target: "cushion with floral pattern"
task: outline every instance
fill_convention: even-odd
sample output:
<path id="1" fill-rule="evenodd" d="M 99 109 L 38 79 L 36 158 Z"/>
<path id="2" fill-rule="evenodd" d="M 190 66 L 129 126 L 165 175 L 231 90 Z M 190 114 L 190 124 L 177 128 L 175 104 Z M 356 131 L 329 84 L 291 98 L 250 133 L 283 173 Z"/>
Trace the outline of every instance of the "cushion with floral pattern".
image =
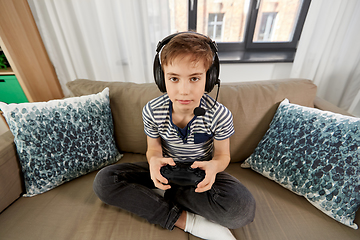
<path id="1" fill-rule="evenodd" d="M 279 106 L 267 132 L 258 145 L 253 153 L 242 166 L 248 165 L 252 169 L 299 195 L 303 196 L 312 204 L 330 217 L 356 230 L 358 227 L 354 222 L 356 212 L 360 205 L 360 119 L 289 103 L 286 98 Z"/>
<path id="2" fill-rule="evenodd" d="M 117 150 L 114 138 L 113 122 L 110 108 L 109 89 L 107 88 L 99 93 L 86 96 L 69 98 L 61 100 L 54 100 L 46 102 L 12 104 L 0 103 L 0 107 L 13 135 L 22 170 L 24 177 L 26 192 L 25 196 L 33 196 L 50 190 L 66 182 L 117 161 L 123 156 Z"/>

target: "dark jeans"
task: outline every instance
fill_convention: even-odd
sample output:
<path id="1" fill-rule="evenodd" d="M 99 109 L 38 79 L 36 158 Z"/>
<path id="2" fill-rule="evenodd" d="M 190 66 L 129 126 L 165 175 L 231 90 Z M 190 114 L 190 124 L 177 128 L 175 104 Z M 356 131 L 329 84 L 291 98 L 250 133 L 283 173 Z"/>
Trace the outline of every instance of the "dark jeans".
<path id="1" fill-rule="evenodd" d="M 139 163 L 123 163 L 106 167 L 99 171 L 94 180 L 93 188 L 98 197 L 106 204 L 115 206 L 133 213 L 148 220 L 150 223 L 157 224 L 171 231 L 183 210 L 189 211 L 202 216 L 207 219 L 231 229 L 239 228 L 253 221 L 255 214 L 255 201 L 251 193 L 236 178 L 225 172 L 221 172 L 217 174 L 215 182 L 210 190 L 202 193 L 196 193 L 192 187 L 173 187 L 165 191 L 164 198 L 150 189 L 156 189 L 150 177 L 149 167 L 147 162 Z"/>

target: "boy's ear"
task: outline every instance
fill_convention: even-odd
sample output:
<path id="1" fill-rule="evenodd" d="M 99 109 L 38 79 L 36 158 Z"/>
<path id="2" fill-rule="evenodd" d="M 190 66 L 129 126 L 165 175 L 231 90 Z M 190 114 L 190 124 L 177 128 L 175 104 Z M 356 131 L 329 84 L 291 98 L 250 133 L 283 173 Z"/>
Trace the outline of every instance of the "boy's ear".
<path id="1" fill-rule="evenodd" d="M 165 84 L 164 73 L 161 64 L 160 65 L 159 53 L 157 53 L 154 59 L 153 70 L 153 71 L 155 82 L 157 85 L 160 91 L 164 93 L 166 92 L 166 88 Z"/>

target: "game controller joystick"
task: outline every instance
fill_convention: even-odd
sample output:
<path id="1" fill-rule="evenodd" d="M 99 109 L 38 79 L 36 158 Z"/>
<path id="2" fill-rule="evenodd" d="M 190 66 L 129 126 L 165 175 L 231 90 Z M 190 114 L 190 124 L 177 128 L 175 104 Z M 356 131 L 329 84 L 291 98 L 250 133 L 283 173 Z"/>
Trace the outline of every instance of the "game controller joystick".
<path id="1" fill-rule="evenodd" d="M 168 183 L 171 185 L 186 186 L 190 186 L 197 187 L 197 184 L 201 182 L 205 177 L 205 171 L 200 169 L 201 168 L 191 168 L 192 163 L 194 162 L 176 162 L 175 166 L 168 165 L 161 167 L 160 172 L 167 180 L 168 178 Z"/>

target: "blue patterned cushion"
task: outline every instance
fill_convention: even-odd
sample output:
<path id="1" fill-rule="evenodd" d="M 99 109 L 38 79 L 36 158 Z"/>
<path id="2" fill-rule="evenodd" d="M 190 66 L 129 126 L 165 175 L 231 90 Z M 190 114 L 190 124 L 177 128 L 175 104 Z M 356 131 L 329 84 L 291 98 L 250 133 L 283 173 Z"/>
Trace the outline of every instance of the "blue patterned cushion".
<path id="1" fill-rule="evenodd" d="M 356 212 L 360 205 L 360 119 L 292 104 L 286 98 L 279 106 L 267 132 L 256 148 L 253 154 L 246 160 L 244 165 L 248 165 L 255 171 L 265 176 L 297 194 L 305 197 L 309 202 L 329 216 L 342 223 L 357 230 L 357 225 L 353 223 Z"/>
<path id="2" fill-rule="evenodd" d="M 73 179 L 112 163 L 118 161 L 121 157 L 116 147 L 114 139 L 112 116 L 109 104 L 109 89 L 107 88 L 100 93 L 86 96 L 35 103 L 10 104 L 0 103 L 0 107 L 13 135 L 24 177 L 26 192 L 25 196 L 29 197 L 45 192 Z"/>

